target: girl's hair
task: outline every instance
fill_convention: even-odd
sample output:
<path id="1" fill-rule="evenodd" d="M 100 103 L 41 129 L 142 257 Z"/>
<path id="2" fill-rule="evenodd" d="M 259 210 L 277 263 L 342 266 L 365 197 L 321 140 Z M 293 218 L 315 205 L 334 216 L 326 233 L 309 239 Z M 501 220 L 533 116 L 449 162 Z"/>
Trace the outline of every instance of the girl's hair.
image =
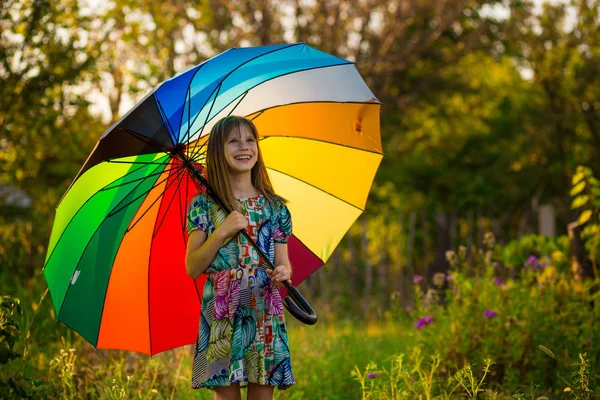
<path id="1" fill-rule="evenodd" d="M 262 193 L 277 211 L 278 207 L 277 197 L 284 205 L 287 201 L 283 198 L 276 195 L 266 170 L 259 143 L 259 133 L 254 123 L 249 119 L 239 116 L 227 116 L 216 123 L 213 127 L 209 136 L 206 160 L 207 170 L 207 179 L 213 189 L 223 202 L 232 210 L 240 210 L 231 191 L 229 180 L 228 168 L 225 157 L 225 144 L 230 133 L 235 129 L 239 130 L 241 126 L 246 125 L 252 132 L 257 144 L 257 161 L 251 171 L 251 181 L 253 185 L 260 193 Z"/>

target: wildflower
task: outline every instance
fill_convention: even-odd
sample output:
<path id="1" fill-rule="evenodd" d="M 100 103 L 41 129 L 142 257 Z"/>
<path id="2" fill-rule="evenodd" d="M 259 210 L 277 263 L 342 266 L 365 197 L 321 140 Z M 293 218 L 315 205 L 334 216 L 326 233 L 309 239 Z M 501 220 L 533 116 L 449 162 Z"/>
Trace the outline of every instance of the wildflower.
<path id="1" fill-rule="evenodd" d="M 450 274 L 448 274 L 445 276 L 445 280 L 447 281 L 451 281 L 453 278 L 454 277 Z"/>
<path id="2" fill-rule="evenodd" d="M 381 374 L 378 372 L 373 372 L 369 373 L 366 377 L 366 379 L 374 379 L 380 376 Z"/>
<path id="3" fill-rule="evenodd" d="M 484 236 L 484 245 L 489 249 L 493 248 L 495 244 L 495 235 L 491 232 L 487 232 Z"/>
<path id="4" fill-rule="evenodd" d="M 433 277 L 433 284 L 438 287 L 442 287 L 445 281 L 445 274 L 441 273 L 435 273 Z"/>
<path id="5" fill-rule="evenodd" d="M 463 245 L 460 245 L 458 249 L 458 254 L 460 259 L 465 259 L 465 258 L 467 254 L 467 247 Z"/>
<path id="6" fill-rule="evenodd" d="M 413 278 L 413 282 L 416 283 L 417 283 L 423 280 L 423 277 L 420 275 L 414 275 Z"/>
<path id="7" fill-rule="evenodd" d="M 492 264 L 493 268 L 498 268 L 500 267 L 500 263 L 497 261 L 496 261 Z"/>
<path id="8" fill-rule="evenodd" d="M 538 258 L 534 256 L 530 256 L 525 263 L 531 266 L 533 266 L 537 265 L 538 259 Z"/>
<path id="9" fill-rule="evenodd" d="M 483 317 L 488 318 L 493 318 L 497 317 L 497 313 L 494 311 L 490 309 L 488 309 L 483 313 Z"/>
<path id="10" fill-rule="evenodd" d="M 498 287 L 502 287 L 502 285 L 503 283 L 501 278 L 500 277 L 496 277 L 494 280 L 494 282 Z"/>
<path id="11" fill-rule="evenodd" d="M 432 323 L 433 321 L 433 317 L 431 316 L 427 316 L 420 318 L 418 322 L 414 324 L 414 328 L 418 329 L 422 329 L 425 326 Z"/>
<path id="12" fill-rule="evenodd" d="M 446 250 L 445 256 L 450 265 L 454 266 L 455 265 L 458 263 L 458 258 L 456 253 L 452 250 L 448 250 L 447 252 Z"/>

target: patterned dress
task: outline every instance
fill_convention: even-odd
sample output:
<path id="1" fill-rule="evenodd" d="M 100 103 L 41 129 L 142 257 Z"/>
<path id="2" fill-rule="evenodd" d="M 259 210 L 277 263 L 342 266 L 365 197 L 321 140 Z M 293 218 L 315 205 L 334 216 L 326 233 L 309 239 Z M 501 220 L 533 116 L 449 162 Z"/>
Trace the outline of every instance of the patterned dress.
<path id="1" fill-rule="evenodd" d="M 290 353 L 282 301 L 278 288 L 268 277 L 265 271 L 258 267 L 261 261 L 256 251 L 242 235 L 226 239 L 206 272 L 208 278 L 204 286 L 201 315 L 193 365 L 192 388 L 227 386 L 232 382 L 238 382 L 243 388 L 249 382 L 286 389 L 295 383 L 291 365 Z M 274 261 L 275 243 L 286 243 L 292 231 L 291 217 L 288 208 L 278 200 L 277 207 L 273 207 L 264 195 L 238 200 L 248 221 L 248 231 L 250 235 L 269 258 Z M 188 230 L 201 229 L 209 235 L 223 222 L 226 216 L 222 210 L 204 195 L 198 195 L 191 201 L 188 213 Z"/>

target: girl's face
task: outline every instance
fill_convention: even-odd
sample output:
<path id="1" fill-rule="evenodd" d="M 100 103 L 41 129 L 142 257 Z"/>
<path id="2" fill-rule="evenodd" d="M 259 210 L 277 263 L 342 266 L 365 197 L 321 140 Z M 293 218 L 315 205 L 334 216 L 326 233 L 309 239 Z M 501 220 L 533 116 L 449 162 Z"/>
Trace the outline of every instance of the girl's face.
<path id="1" fill-rule="evenodd" d="M 224 148 L 225 158 L 226 162 L 231 173 L 241 173 L 251 171 L 257 161 L 258 153 L 256 140 L 251 129 L 245 124 L 240 124 L 239 126 L 231 131 L 226 139 Z"/>

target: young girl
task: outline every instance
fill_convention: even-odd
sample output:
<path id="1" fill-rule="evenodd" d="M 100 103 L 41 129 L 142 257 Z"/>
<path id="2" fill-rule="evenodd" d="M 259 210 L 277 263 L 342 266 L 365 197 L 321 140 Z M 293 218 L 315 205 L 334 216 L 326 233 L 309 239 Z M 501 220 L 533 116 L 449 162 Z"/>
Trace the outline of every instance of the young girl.
<path id="1" fill-rule="evenodd" d="M 203 293 L 201 318 L 193 366 L 192 388 L 214 388 L 216 399 L 240 399 L 240 387 L 248 387 L 248 398 L 272 399 L 274 387 L 285 389 L 294 384 L 282 300 L 276 285 L 290 280 L 292 272 L 288 256 L 287 241 L 292 231 L 291 216 L 283 198 L 277 196 L 274 192 L 265 167 L 258 142 L 259 136 L 255 125 L 244 117 L 230 116 L 216 122 L 209 137 L 207 155 L 207 180 L 221 200 L 233 210 L 228 216 L 206 193 L 193 197 L 188 212 L 188 239 L 186 262 L 187 272 L 193 279 L 204 273 L 208 274 Z M 244 228 L 276 266 L 275 270 L 258 268 L 263 263 L 257 252 L 239 232 Z"/>

